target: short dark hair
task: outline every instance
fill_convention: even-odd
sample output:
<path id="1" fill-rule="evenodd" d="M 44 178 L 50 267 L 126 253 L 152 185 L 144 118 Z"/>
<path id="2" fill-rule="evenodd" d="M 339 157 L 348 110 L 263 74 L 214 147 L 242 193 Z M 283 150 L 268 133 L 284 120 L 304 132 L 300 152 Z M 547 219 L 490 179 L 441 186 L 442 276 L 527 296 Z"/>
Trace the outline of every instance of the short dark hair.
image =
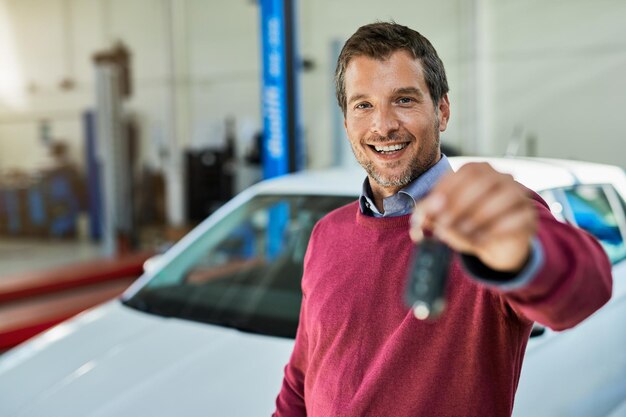
<path id="1" fill-rule="evenodd" d="M 378 22 L 362 26 L 346 41 L 339 56 L 335 73 L 336 96 L 340 107 L 345 116 L 347 103 L 345 87 L 345 71 L 352 58 L 359 56 L 364 56 L 381 60 L 389 58 L 391 54 L 399 50 L 406 50 L 416 59 L 421 61 L 424 72 L 424 77 L 432 99 L 436 107 L 439 101 L 449 90 L 444 66 L 436 51 L 429 40 L 416 31 L 393 22 Z"/>

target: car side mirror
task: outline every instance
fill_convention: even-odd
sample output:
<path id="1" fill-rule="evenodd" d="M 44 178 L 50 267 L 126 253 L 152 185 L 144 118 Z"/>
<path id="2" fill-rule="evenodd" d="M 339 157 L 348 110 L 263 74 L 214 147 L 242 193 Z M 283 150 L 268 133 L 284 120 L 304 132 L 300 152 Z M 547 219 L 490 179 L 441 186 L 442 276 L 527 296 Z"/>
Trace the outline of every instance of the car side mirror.
<path id="1" fill-rule="evenodd" d="M 161 254 L 157 254 L 147 259 L 143 264 L 143 271 L 146 272 L 152 272 L 160 259 L 162 256 Z"/>

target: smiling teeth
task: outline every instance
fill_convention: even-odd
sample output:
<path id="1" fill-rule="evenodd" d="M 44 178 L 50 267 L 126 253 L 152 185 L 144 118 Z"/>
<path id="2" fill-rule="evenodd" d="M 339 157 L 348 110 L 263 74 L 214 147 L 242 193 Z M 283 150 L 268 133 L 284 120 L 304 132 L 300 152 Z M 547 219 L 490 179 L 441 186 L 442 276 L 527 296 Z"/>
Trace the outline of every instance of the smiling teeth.
<path id="1" fill-rule="evenodd" d="M 407 144 L 395 144 L 397 145 L 385 146 L 374 146 L 374 147 L 377 152 L 390 152 L 400 150 L 407 146 L 405 145 Z"/>

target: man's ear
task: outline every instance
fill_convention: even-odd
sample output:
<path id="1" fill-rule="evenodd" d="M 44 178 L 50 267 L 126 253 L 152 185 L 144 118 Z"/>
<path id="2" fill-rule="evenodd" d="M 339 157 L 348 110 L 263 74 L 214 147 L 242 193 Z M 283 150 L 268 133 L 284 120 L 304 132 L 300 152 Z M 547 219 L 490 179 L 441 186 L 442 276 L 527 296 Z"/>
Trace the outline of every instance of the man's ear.
<path id="1" fill-rule="evenodd" d="M 448 94 L 446 94 L 439 99 L 438 107 L 439 127 L 440 132 L 446 131 L 448 121 L 450 117 L 450 105 L 449 101 Z"/>

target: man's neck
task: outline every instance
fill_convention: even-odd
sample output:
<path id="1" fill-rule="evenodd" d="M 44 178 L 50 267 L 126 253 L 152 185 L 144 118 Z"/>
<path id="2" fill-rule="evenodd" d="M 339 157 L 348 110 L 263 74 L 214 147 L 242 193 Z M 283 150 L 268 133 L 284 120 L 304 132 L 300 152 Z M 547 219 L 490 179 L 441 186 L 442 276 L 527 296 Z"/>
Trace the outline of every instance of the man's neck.
<path id="1" fill-rule="evenodd" d="M 372 177 L 368 175 L 368 179 L 371 191 L 371 196 L 374 204 L 379 212 L 380 213 L 384 213 L 384 199 L 393 196 L 413 182 L 417 180 L 420 176 L 428 171 L 440 161 L 441 161 L 443 154 L 439 153 L 435 161 L 425 170 L 421 174 L 414 178 L 408 183 L 404 185 L 396 186 L 390 186 L 386 187 L 379 184 Z"/>
<path id="2" fill-rule="evenodd" d="M 380 213 L 384 213 L 384 204 L 383 202 L 385 198 L 393 196 L 403 188 L 403 186 L 385 187 L 379 185 L 373 178 L 369 177 L 369 182 L 372 194 L 373 202 Z"/>

